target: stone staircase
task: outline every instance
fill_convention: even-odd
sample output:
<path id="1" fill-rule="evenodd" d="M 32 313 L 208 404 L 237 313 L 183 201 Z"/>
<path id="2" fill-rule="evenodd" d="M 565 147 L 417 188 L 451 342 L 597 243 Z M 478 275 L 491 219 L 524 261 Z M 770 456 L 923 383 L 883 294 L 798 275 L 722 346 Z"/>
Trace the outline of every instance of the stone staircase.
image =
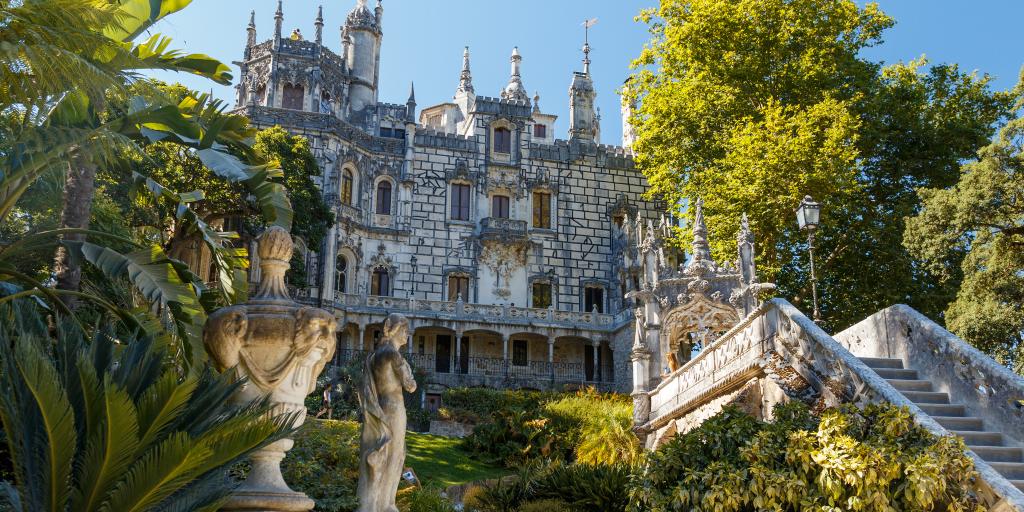
<path id="1" fill-rule="evenodd" d="M 988 429 L 981 418 L 969 416 L 961 397 L 950 397 L 949 393 L 935 390 L 931 381 L 920 378 L 917 370 L 904 367 L 903 360 L 894 358 L 862 357 L 858 358 L 948 431 L 963 438 L 968 448 L 1019 489 L 1024 491 L 1024 451 L 1019 442 L 994 429 Z"/>

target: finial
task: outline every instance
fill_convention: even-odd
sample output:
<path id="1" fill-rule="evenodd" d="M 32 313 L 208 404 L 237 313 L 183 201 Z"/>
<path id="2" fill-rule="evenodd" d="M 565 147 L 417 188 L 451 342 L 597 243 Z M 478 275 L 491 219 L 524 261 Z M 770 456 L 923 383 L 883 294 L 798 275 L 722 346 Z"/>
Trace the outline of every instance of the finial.
<path id="1" fill-rule="evenodd" d="M 707 238 L 707 230 L 705 224 L 703 213 L 703 200 L 698 198 L 695 208 L 695 216 L 693 230 L 693 261 L 707 260 L 711 260 L 710 250 Z"/>
<path id="2" fill-rule="evenodd" d="M 294 247 L 292 238 L 288 231 L 278 226 L 271 226 L 257 239 L 258 253 L 260 257 L 261 279 L 260 286 L 255 298 L 267 300 L 289 300 L 288 294 L 284 279 L 285 273 L 290 267 L 290 261 Z"/>
<path id="3" fill-rule="evenodd" d="M 741 245 L 748 243 L 753 243 L 753 234 L 750 228 L 748 217 L 745 212 L 741 215 L 740 230 L 738 236 L 738 243 Z"/>
<path id="4" fill-rule="evenodd" d="M 462 92 L 470 93 L 475 92 L 472 83 L 472 78 L 470 68 L 470 57 L 469 46 L 465 46 L 463 54 L 463 58 L 462 69 L 460 75 L 460 83 L 457 89 L 457 93 Z"/>
<path id="5" fill-rule="evenodd" d="M 533 98 L 533 111 L 536 112 L 540 112 L 539 105 L 540 95 L 539 97 L 539 92 L 535 91 L 535 94 Z"/>
<path id="6" fill-rule="evenodd" d="M 517 46 L 513 48 L 510 60 L 511 64 L 511 76 L 508 84 L 501 94 L 502 99 L 527 102 L 529 98 L 521 79 L 520 67 L 522 59 Z"/>
<path id="7" fill-rule="evenodd" d="M 415 97 L 414 82 L 410 82 L 410 94 L 407 103 L 415 104 L 416 102 Z"/>
<path id="8" fill-rule="evenodd" d="M 274 33 L 275 40 L 280 40 L 282 32 L 283 16 L 283 4 L 282 0 L 278 0 L 277 9 L 275 13 L 275 35 Z"/>
<path id="9" fill-rule="evenodd" d="M 598 22 L 598 18 L 592 18 L 584 21 L 582 25 L 585 27 L 585 42 L 583 48 L 584 57 L 583 62 L 584 66 L 583 73 L 589 76 L 590 72 L 590 62 L 589 55 L 591 48 L 589 44 L 589 29 Z"/>
<path id="10" fill-rule="evenodd" d="M 247 28 L 247 46 L 250 47 L 254 46 L 256 43 L 256 41 L 255 10 L 251 11 L 249 24 Z"/>
<path id="11" fill-rule="evenodd" d="M 367 8 L 367 0 L 357 0 L 357 8 L 361 8 L 363 9 Z"/>
<path id="12" fill-rule="evenodd" d="M 315 41 L 317 45 L 322 45 L 322 38 L 324 22 L 323 17 L 323 9 L 321 4 L 318 8 L 317 19 L 316 17 L 315 24 L 316 29 L 315 32 Z"/>

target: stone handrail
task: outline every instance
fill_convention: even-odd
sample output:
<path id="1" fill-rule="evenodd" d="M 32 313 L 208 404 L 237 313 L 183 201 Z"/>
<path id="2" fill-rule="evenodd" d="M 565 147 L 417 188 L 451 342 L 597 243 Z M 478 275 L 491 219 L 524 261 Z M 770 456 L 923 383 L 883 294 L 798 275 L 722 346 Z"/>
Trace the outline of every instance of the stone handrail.
<path id="1" fill-rule="evenodd" d="M 939 389 L 957 397 L 972 397 L 963 405 L 972 415 L 982 418 L 986 424 L 994 427 L 1019 443 L 1024 442 L 1024 378 L 1015 373 L 913 309 L 905 305 L 894 305 L 837 334 L 835 338 L 851 352 L 863 357 L 881 357 L 902 359 Z"/>
<path id="2" fill-rule="evenodd" d="M 335 305 L 340 308 L 363 308 L 385 310 L 391 312 L 424 313 L 461 319 L 503 320 L 511 322 L 536 322 L 577 326 L 591 326 L 596 329 L 616 329 L 631 319 L 632 312 L 628 311 L 617 315 L 598 313 L 556 310 L 552 308 L 529 308 L 501 305 L 467 303 L 462 301 L 440 301 L 339 293 L 335 293 Z"/>
<path id="3" fill-rule="evenodd" d="M 828 406 L 848 401 L 859 404 L 886 402 L 909 409 L 919 424 L 936 435 L 949 435 L 948 431 L 851 353 L 845 346 L 825 332 L 790 303 L 782 299 L 772 299 L 731 329 L 685 365 L 669 375 L 649 394 L 651 409 L 648 423 L 639 427 L 640 431 L 651 432 L 733 389 L 737 389 L 758 374 L 773 374 L 775 369 L 790 368 L 820 394 Z M 1024 494 L 973 452 L 969 452 L 981 477 L 978 490 L 982 502 L 992 510 L 1024 510 Z M 782 386 L 786 387 L 786 376 L 775 375 Z M 971 354 L 972 359 L 984 359 L 983 354 Z"/>

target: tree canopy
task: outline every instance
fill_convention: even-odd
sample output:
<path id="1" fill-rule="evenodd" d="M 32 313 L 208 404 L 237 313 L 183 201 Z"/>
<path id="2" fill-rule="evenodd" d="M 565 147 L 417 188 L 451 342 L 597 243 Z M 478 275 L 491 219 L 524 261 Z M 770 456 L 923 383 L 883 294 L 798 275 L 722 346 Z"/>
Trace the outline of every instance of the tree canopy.
<path id="1" fill-rule="evenodd" d="M 794 210 L 806 194 L 823 203 L 822 225 L 817 235 L 818 269 L 823 316 L 829 329 L 840 329 L 894 302 L 905 302 L 936 318 L 955 292 L 956 283 L 932 281 L 902 246 L 903 218 L 920 208 L 916 187 L 948 186 L 956 181 L 960 163 L 988 141 L 995 124 L 1011 110 L 1009 95 L 989 90 L 989 77 L 961 72 L 956 65 L 929 65 L 924 58 L 888 66 L 863 58 L 862 50 L 882 43 L 884 31 L 896 22 L 871 2 L 862 6 L 851 0 L 663 0 L 659 8 L 644 11 L 638 19 L 649 24 L 653 39 L 634 62 L 636 70 L 624 90 L 628 100 L 638 103 L 630 122 L 637 128 L 636 161 L 650 183 L 649 195 L 686 212 L 686 206 L 702 197 L 713 251 L 720 260 L 734 259 L 734 241 L 741 214 L 747 213 L 758 242 L 758 264 L 766 279 L 776 281 L 782 294 L 805 306 L 810 295 L 805 235 L 797 229 Z"/>
<path id="2" fill-rule="evenodd" d="M 958 182 L 947 188 L 925 188 L 918 191 L 924 208 L 918 214 L 908 219 L 904 242 L 911 253 L 923 261 L 925 268 L 944 282 L 962 282 L 955 298 L 945 311 L 947 326 L 954 332 L 1015 368 L 1016 372 L 1024 372 L 1024 117 L 1017 117 L 1006 124 L 992 143 L 979 151 L 977 159 L 965 164 Z M 1024 108 L 1024 74 L 1016 89 L 1018 113 Z"/>

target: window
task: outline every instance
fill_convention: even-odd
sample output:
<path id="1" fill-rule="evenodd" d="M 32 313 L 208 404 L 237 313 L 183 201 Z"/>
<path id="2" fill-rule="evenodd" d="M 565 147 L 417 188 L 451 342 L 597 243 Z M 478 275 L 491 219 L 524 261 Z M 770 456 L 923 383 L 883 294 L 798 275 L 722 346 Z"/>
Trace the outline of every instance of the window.
<path id="1" fill-rule="evenodd" d="M 508 128 L 500 127 L 494 129 L 494 148 L 495 152 L 508 154 L 511 153 L 511 132 Z"/>
<path id="2" fill-rule="evenodd" d="M 528 342 L 525 340 L 512 340 L 512 365 L 517 366 L 528 366 Z"/>
<path id="3" fill-rule="evenodd" d="M 331 96 L 329 92 L 323 91 L 321 95 L 320 104 L 320 113 L 332 113 L 331 102 Z"/>
<path id="4" fill-rule="evenodd" d="M 534 138 L 546 138 L 546 125 L 542 124 L 534 124 Z"/>
<path id="5" fill-rule="evenodd" d="M 378 296 L 391 296 L 391 289 L 390 276 L 388 270 L 383 268 L 378 268 L 373 271 L 371 283 L 371 295 Z"/>
<path id="6" fill-rule="evenodd" d="M 460 184 L 456 183 L 451 185 L 451 218 L 454 220 L 470 220 L 470 185 L 466 184 Z"/>
<path id="7" fill-rule="evenodd" d="M 300 85 L 285 84 L 283 90 L 282 103 L 282 107 L 286 109 L 303 110 L 304 88 Z"/>
<path id="8" fill-rule="evenodd" d="M 585 287 L 584 307 L 585 306 L 584 312 L 592 312 L 603 313 L 604 303 L 603 288 L 595 287 Z"/>
<path id="9" fill-rule="evenodd" d="M 551 229 L 551 210 L 550 206 L 551 198 L 550 194 L 545 192 L 533 192 L 533 226 L 536 228 L 547 229 Z"/>
<path id="10" fill-rule="evenodd" d="M 544 282 L 537 282 L 532 285 L 532 308 L 538 308 L 545 309 L 550 307 L 552 303 L 552 287 L 550 283 Z"/>
<path id="11" fill-rule="evenodd" d="M 469 301 L 469 276 L 451 275 L 448 280 L 448 301 L 456 301 L 460 296 L 463 301 Z"/>
<path id="12" fill-rule="evenodd" d="M 491 217 L 509 219 L 509 196 L 494 195 L 492 198 L 492 202 Z"/>
<path id="13" fill-rule="evenodd" d="M 351 205 L 353 197 L 353 185 L 354 181 L 352 172 L 347 169 L 343 171 L 341 193 L 341 202 L 346 205 Z"/>
<path id="14" fill-rule="evenodd" d="M 336 259 L 335 282 L 335 291 L 338 293 L 346 293 L 347 289 L 347 270 L 348 264 L 347 260 L 344 256 L 340 255 Z"/>
<path id="15" fill-rule="evenodd" d="M 391 199 L 392 187 L 389 181 L 384 180 L 378 183 L 377 187 L 376 204 L 376 213 L 382 215 L 391 215 Z"/>

